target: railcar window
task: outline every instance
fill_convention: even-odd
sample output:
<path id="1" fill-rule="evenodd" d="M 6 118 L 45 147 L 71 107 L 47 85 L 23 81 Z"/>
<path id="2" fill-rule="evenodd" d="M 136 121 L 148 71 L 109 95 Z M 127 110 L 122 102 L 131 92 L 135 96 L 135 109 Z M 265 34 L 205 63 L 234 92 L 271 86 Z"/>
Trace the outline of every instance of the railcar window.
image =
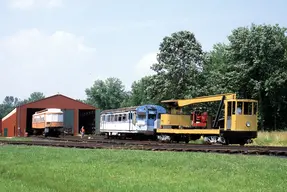
<path id="1" fill-rule="evenodd" d="M 122 119 L 122 121 L 126 121 L 126 114 L 123 114 Z"/>
<path id="2" fill-rule="evenodd" d="M 235 114 L 236 110 L 235 107 L 236 109 L 236 102 L 234 100 L 232 103 L 232 114 Z"/>
<path id="3" fill-rule="evenodd" d="M 131 121 L 133 114 L 132 113 L 129 113 L 129 118 Z"/>
<path id="4" fill-rule="evenodd" d="M 228 102 L 227 109 L 227 116 L 231 116 L 232 110 L 232 102 Z"/>
<path id="5" fill-rule="evenodd" d="M 252 102 L 244 102 L 244 108 L 243 106 L 244 110 L 244 115 L 252 115 Z"/>
<path id="6" fill-rule="evenodd" d="M 148 119 L 156 119 L 156 114 L 148 114 Z"/>
<path id="7" fill-rule="evenodd" d="M 242 110 L 243 102 L 237 102 L 237 105 L 236 114 L 241 115 L 242 114 Z"/>
<path id="8" fill-rule="evenodd" d="M 257 103 L 255 101 L 253 104 L 253 114 L 256 115 L 257 113 Z"/>
<path id="9" fill-rule="evenodd" d="M 118 119 L 118 121 L 122 121 L 122 114 L 119 114 Z"/>
<path id="10" fill-rule="evenodd" d="M 144 114 L 140 114 L 137 116 L 139 117 L 137 118 L 142 120 L 146 118 L 146 115 Z"/>

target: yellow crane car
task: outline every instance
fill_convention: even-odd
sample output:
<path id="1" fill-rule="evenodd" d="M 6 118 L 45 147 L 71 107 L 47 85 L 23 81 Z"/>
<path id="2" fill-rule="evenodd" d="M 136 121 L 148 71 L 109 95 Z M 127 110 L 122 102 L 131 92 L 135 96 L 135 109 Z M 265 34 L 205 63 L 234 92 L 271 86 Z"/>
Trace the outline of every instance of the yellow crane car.
<path id="1" fill-rule="evenodd" d="M 243 145 L 247 143 L 252 143 L 252 139 L 257 138 L 257 123 L 258 119 L 257 117 L 258 101 L 249 99 L 237 99 L 235 93 L 226 93 L 217 95 L 207 96 L 188 99 L 170 100 L 162 101 L 162 103 L 166 104 L 169 112 L 168 114 L 162 114 L 161 119 L 160 128 L 155 130 L 159 140 L 167 139 L 179 142 L 184 140 L 187 144 L 190 140 L 196 140 L 203 136 L 205 142 L 210 143 L 233 144 L 238 144 Z M 194 111 L 190 114 L 182 114 L 182 108 L 184 107 L 195 104 L 211 102 L 217 102 L 220 101 L 220 102 L 216 116 L 212 117 L 205 111 Z M 221 114 L 222 118 L 219 118 Z"/>

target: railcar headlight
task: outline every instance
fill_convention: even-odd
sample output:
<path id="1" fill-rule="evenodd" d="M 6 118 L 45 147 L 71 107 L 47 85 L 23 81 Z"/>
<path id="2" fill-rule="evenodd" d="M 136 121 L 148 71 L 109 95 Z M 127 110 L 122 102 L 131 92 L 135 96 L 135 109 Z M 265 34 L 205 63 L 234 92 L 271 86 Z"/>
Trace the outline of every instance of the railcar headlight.
<path id="1" fill-rule="evenodd" d="M 247 127 L 250 127 L 251 126 L 250 122 L 247 121 L 246 124 Z"/>

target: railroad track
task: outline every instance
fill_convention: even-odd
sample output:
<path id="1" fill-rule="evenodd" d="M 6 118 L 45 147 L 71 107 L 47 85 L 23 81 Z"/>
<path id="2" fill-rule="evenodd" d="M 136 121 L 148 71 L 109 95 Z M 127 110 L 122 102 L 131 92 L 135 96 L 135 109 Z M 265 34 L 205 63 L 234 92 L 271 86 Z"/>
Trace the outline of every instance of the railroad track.
<path id="1" fill-rule="evenodd" d="M 120 144 L 124 145 L 128 144 L 132 145 L 132 144 L 136 145 L 140 144 L 141 145 L 149 145 L 151 144 L 158 145 L 156 144 L 160 145 L 162 144 L 156 141 L 142 140 L 143 141 L 137 140 L 130 140 L 112 139 L 106 139 L 103 137 L 95 137 L 91 139 L 85 138 L 83 139 L 75 137 L 64 137 L 60 138 L 52 137 L 30 137 L 34 139 L 32 140 L 39 141 L 50 141 L 67 142 L 71 142 L 90 143 L 94 143 L 113 144 Z"/>
<path id="2" fill-rule="evenodd" d="M 235 146 L 213 145 L 187 144 L 171 144 L 173 143 L 155 144 L 152 143 L 148 144 L 139 142 L 135 143 L 129 142 L 131 143 L 124 142 L 120 143 L 116 142 L 109 142 L 105 143 L 101 142 L 85 142 L 63 141 L 57 141 L 51 140 L 49 141 L 45 140 L 23 141 L 0 140 L 0 145 L 29 145 L 59 147 L 79 148 L 94 149 L 127 149 L 140 150 L 163 151 L 172 151 L 195 152 L 210 152 L 221 153 L 236 154 L 259 155 L 264 155 L 283 156 L 287 157 L 287 147 L 280 147 L 258 146 Z"/>

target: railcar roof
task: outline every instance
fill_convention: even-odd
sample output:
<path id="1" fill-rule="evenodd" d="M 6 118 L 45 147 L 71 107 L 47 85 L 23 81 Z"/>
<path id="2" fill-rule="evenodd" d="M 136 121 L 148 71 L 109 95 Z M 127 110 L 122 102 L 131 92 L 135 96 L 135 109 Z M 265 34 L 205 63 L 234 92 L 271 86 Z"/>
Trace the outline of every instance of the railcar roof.
<path id="1" fill-rule="evenodd" d="M 35 114 L 37 114 L 45 112 L 58 113 L 62 113 L 62 110 L 61 109 L 53 108 L 49 108 L 39 111 L 35 112 Z"/>
<path id="2" fill-rule="evenodd" d="M 135 111 L 144 109 L 148 108 L 146 109 L 153 109 L 153 108 L 158 110 L 160 113 L 164 113 L 166 112 L 165 108 L 161 107 L 163 106 L 156 105 L 146 104 L 144 105 L 136 106 L 121 108 L 113 109 L 103 110 L 101 113 L 101 114 L 110 113 L 122 112 Z"/>
<path id="3" fill-rule="evenodd" d="M 138 106 L 133 106 L 131 107 L 125 107 L 123 108 L 111 109 L 104 110 L 100 113 L 107 113 L 118 112 L 122 112 L 135 111 Z"/>

